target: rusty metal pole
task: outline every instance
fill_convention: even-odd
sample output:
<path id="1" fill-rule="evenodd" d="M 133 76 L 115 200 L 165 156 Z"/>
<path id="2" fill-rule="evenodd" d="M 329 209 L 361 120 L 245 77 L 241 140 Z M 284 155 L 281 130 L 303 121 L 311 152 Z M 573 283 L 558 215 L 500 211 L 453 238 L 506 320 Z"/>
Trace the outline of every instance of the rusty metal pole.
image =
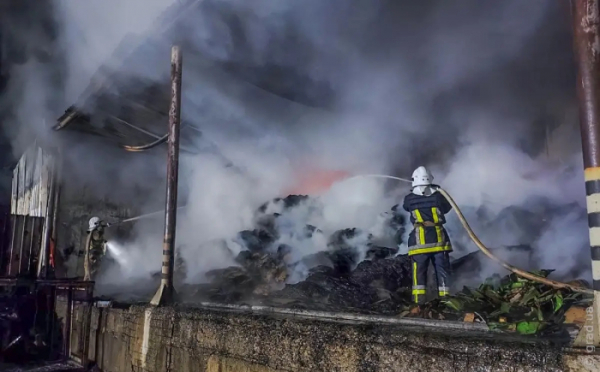
<path id="1" fill-rule="evenodd" d="M 160 287 L 151 302 L 152 305 L 158 306 L 170 303 L 174 300 L 176 294 L 173 285 L 174 255 L 174 249 L 176 226 L 178 174 L 181 98 L 182 62 L 182 56 L 179 46 L 173 46 L 171 53 L 171 100 L 169 112 L 169 127 L 168 150 L 166 206 L 165 211 L 165 229 L 163 247 L 162 274 Z"/>
<path id="2" fill-rule="evenodd" d="M 579 102 L 579 109 L 586 192 L 589 232 L 592 264 L 594 299 L 594 305 L 587 313 L 593 313 L 594 327 L 593 326 L 594 345 L 600 345 L 600 218 L 600 77 L 600 36 L 599 32 L 600 18 L 598 0 L 571 0 L 572 10 L 575 54 L 578 69 L 577 80 L 577 94 Z M 592 336 L 587 334 L 588 339 Z"/>

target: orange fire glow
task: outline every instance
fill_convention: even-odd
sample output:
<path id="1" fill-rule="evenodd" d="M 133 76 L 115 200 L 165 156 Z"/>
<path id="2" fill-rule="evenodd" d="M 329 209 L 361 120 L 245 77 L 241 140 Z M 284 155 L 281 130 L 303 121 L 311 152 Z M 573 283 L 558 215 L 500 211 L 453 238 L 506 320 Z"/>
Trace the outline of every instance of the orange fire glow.
<path id="1" fill-rule="evenodd" d="M 309 195 L 319 195 L 324 193 L 331 188 L 334 183 L 350 176 L 350 173 L 344 171 L 328 170 L 305 170 L 297 173 L 295 186 L 287 190 L 286 195 L 296 194 Z"/>

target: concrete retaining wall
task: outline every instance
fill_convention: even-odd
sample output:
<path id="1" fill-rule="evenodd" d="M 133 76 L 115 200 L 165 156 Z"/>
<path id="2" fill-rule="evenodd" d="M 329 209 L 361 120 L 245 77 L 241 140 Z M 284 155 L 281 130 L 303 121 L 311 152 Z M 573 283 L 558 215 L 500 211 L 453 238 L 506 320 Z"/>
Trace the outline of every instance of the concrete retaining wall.
<path id="1" fill-rule="evenodd" d="M 297 371 L 399 371 L 456 372 L 479 371 L 591 371 L 595 369 L 576 369 L 578 355 L 565 353 L 560 346 L 547 343 L 524 343 L 513 338 L 488 332 L 436 331 L 416 326 L 403 326 L 349 322 L 342 323 L 292 317 L 197 309 L 150 308 L 132 305 L 129 309 L 91 308 L 88 357 L 106 372 L 159 372 L 166 371 L 189 372 L 262 372 Z M 78 356 L 83 349 L 81 343 L 83 306 L 75 305 L 70 349 Z"/>

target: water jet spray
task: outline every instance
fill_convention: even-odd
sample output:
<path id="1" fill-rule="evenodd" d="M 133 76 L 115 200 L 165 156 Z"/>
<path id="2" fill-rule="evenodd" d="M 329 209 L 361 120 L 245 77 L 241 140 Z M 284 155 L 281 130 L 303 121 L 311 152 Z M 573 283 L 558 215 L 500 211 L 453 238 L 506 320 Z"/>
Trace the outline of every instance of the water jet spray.
<path id="1" fill-rule="evenodd" d="M 127 258 L 125 257 L 125 253 L 123 249 L 118 245 L 113 242 L 107 242 L 106 245 L 107 249 L 111 254 L 111 255 L 121 266 L 125 266 L 128 262 Z"/>
<path id="2" fill-rule="evenodd" d="M 107 223 L 107 227 L 118 225 L 125 223 L 132 222 L 139 220 L 148 218 L 160 215 L 164 215 L 165 209 L 153 212 L 138 216 L 126 219 L 121 220 L 108 224 Z M 185 204 L 184 206 L 178 207 L 177 210 L 188 207 Z"/>

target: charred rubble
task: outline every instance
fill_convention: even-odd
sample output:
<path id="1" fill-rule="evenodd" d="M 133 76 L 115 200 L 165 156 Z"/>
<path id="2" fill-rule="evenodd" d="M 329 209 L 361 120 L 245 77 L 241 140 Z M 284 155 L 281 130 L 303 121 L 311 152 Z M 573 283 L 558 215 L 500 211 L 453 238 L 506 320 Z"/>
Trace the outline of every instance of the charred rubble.
<path id="1" fill-rule="evenodd" d="M 303 228 L 291 230 L 285 229 L 285 215 L 293 212 L 294 208 L 301 206 L 307 209 L 318 208 L 318 202 L 304 195 L 291 195 L 285 198 L 279 198 L 263 204 L 256 212 L 254 229 L 239 232 L 234 240 L 244 248 L 235 258 L 236 266 L 211 271 L 206 274 L 209 284 L 183 287 L 184 296 L 190 300 L 196 299 L 219 302 L 259 302 L 265 304 L 337 310 L 379 311 L 394 312 L 397 308 L 411 299 L 405 289 L 410 287 L 410 266 L 408 256 L 397 255 L 404 229 L 404 216 L 393 211 L 386 215 L 386 228 L 392 233 L 395 243 L 393 247 L 377 245 L 372 235 L 357 228 L 349 228 L 338 230 L 327 236 L 317 226 L 306 224 Z M 323 245 L 323 249 L 317 253 L 296 257 L 294 243 L 317 238 Z M 292 275 L 300 273 L 307 278 L 296 284 L 288 284 Z M 284 239 L 283 234 L 289 234 L 292 239 Z"/>

